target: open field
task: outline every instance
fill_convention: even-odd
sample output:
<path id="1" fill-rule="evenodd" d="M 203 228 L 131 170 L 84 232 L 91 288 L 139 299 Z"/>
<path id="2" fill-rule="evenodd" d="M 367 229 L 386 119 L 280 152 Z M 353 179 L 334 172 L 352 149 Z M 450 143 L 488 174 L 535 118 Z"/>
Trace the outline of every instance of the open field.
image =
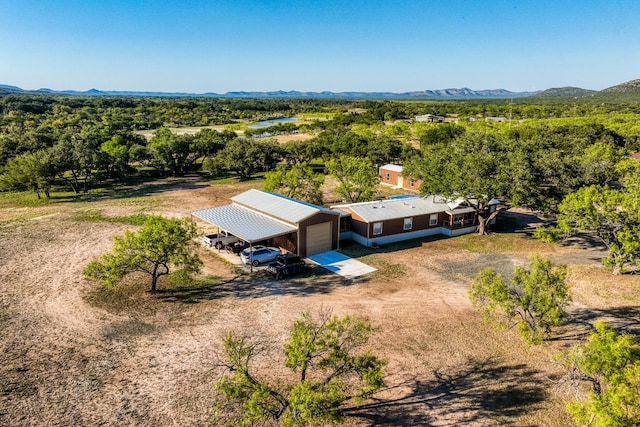
<path id="1" fill-rule="evenodd" d="M 316 269 L 305 276 L 274 282 L 265 277 L 242 274 L 207 249 L 200 250 L 205 266 L 201 283 L 189 289 L 163 282 L 157 295 L 145 293 L 146 285 L 133 284 L 119 291 L 107 291 L 80 276 L 90 259 L 111 249 L 111 236 L 133 226 L 103 219 L 151 212 L 173 217 L 187 217 L 191 211 L 228 203 L 228 198 L 260 182 L 238 183 L 232 180 L 212 184 L 195 176 L 181 180 L 147 183 L 118 198 L 96 198 L 92 201 L 55 203 L 0 202 L 0 425 L 14 426 L 125 425 L 159 426 L 210 425 L 214 393 L 212 385 L 223 373 L 215 366 L 223 337 L 229 331 L 255 335 L 275 348 L 263 362 L 265 375 L 285 374 L 277 368 L 283 343 L 293 321 L 302 312 L 330 308 L 334 313 L 367 316 L 378 329 L 371 343 L 376 353 L 388 359 L 386 388 L 371 401 L 349 411 L 348 425 L 415 425 L 448 426 L 532 425 L 559 426 L 570 424 L 563 405 L 569 394 L 556 384 L 563 371 L 554 361 L 554 354 L 583 334 L 587 323 L 604 316 L 633 331 L 640 323 L 640 276 L 614 277 L 599 265 L 600 248 L 563 247 L 530 240 L 521 229 L 539 220 L 526 212 L 509 213 L 500 233 L 485 237 L 470 235 L 458 238 L 406 242 L 373 250 L 350 244 L 343 250 L 380 270 L 369 277 L 348 281 Z M 548 255 L 556 261 L 569 264 L 574 296 L 572 323 L 562 329 L 556 339 L 542 346 L 528 347 L 514 331 L 497 331 L 485 323 L 468 302 L 467 291 L 471 278 L 482 268 L 489 265 L 508 273 L 532 252 Z"/>

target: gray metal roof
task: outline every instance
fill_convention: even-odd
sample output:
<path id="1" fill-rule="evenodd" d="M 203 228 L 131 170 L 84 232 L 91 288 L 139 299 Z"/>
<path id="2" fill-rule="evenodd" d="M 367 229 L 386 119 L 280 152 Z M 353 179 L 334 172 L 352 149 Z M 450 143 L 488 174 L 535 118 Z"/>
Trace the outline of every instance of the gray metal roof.
<path id="1" fill-rule="evenodd" d="M 254 188 L 230 198 L 235 203 L 240 204 L 252 209 L 291 223 L 296 224 L 311 216 L 320 212 L 338 215 L 337 213 L 329 209 L 291 198 L 274 193 L 261 191 Z"/>
<path id="2" fill-rule="evenodd" d="M 381 171 L 382 169 L 397 172 L 403 172 L 403 166 L 394 164 L 386 164 L 380 167 Z"/>
<path id="3" fill-rule="evenodd" d="M 223 206 L 211 208 L 193 212 L 192 215 L 203 220 L 211 223 L 221 228 L 248 242 L 255 242 L 286 234 L 297 231 L 296 227 L 276 220 L 264 215 L 260 214 L 242 206 L 232 204 Z"/>
<path id="4" fill-rule="evenodd" d="M 398 199 L 387 199 L 378 201 L 340 205 L 334 206 L 334 208 L 344 209 L 348 209 L 359 216 L 364 220 L 369 222 L 417 216 L 449 211 L 459 213 L 457 209 L 461 201 L 448 202 L 444 197 L 431 195 L 429 196 L 420 198 Z"/>

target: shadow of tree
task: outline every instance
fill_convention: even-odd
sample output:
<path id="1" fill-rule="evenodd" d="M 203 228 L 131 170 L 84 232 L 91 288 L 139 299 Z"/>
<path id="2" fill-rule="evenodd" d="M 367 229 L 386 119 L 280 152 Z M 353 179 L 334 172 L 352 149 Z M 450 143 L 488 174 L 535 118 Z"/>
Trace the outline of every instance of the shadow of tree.
<path id="1" fill-rule="evenodd" d="M 546 225 L 550 223 L 547 219 L 541 217 L 533 213 L 519 212 L 508 210 L 504 210 L 499 214 L 495 225 L 491 226 L 491 230 L 500 233 L 524 233 L 528 235 L 532 235 L 534 230 L 541 225 Z"/>
<path id="2" fill-rule="evenodd" d="M 571 322 L 585 327 L 585 334 L 588 333 L 592 325 L 596 320 L 601 319 L 606 321 L 614 328 L 621 332 L 625 332 L 640 337 L 640 307 L 636 306 L 622 306 L 603 309 L 598 309 L 587 307 L 581 307 L 571 310 Z"/>
<path id="3" fill-rule="evenodd" d="M 127 183 L 111 182 L 104 182 L 99 186 L 94 188 L 88 193 L 52 195 L 50 200 L 56 200 L 62 203 L 86 202 L 97 201 L 108 199 L 127 199 L 154 195 L 178 189 L 197 189 L 207 187 L 210 180 L 205 175 L 193 172 L 182 177 L 169 177 L 163 178 L 156 175 L 148 176 L 138 176 L 130 178 Z"/>
<path id="4" fill-rule="evenodd" d="M 408 393 L 396 399 L 374 399 L 371 403 L 347 409 L 347 415 L 368 421 L 370 425 L 447 425 L 454 426 L 488 422 L 492 425 L 520 425 L 518 418 L 539 407 L 548 395 L 540 380 L 540 372 L 522 364 L 512 365 L 501 363 L 492 358 L 484 361 L 470 360 L 453 373 L 433 372 L 434 379 L 429 381 L 415 379 L 396 385 L 392 389 L 409 389 Z"/>
<path id="5" fill-rule="evenodd" d="M 206 284 L 185 289 L 161 289 L 156 292 L 159 299 L 169 302 L 196 303 L 205 300 L 213 300 L 225 298 L 261 298 L 279 295 L 288 295 L 301 296 L 315 294 L 327 294 L 337 287 L 351 284 L 352 281 L 345 280 L 339 276 L 328 272 L 316 266 L 303 275 L 276 281 L 266 274 L 242 274 L 220 283 L 214 284 Z"/>

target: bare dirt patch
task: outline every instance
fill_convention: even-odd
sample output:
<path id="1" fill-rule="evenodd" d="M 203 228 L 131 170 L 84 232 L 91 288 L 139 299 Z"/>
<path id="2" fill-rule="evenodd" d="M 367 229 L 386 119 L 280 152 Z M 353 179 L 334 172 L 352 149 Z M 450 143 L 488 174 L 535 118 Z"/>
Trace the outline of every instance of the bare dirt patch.
<path id="1" fill-rule="evenodd" d="M 591 252 L 585 257 L 582 250 L 528 242 L 526 235 L 511 233 L 520 242 L 504 249 L 505 238 L 497 235 L 480 242 L 473 237 L 411 242 L 362 253 L 359 258 L 383 269 L 362 280 L 347 281 L 319 270 L 290 280 L 270 281 L 266 276 L 241 274 L 209 250 L 201 249 L 206 275 L 214 277 L 188 295 L 166 288 L 154 296 L 134 289 L 131 304 L 117 307 L 94 303 L 97 286 L 80 276 L 89 259 L 110 249 L 112 236 L 129 227 L 118 223 L 78 221 L 75 214 L 82 209 L 98 209 L 106 215 L 134 214 L 143 211 L 185 218 L 193 210 L 229 203 L 227 198 L 257 184 L 251 182 L 210 185 L 205 179 L 194 178 L 172 183 L 152 183 L 137 191 L 134 199 L 106 200 L 30 208 L 26 219 L 0 225 L 0 387 L 0 424 L 41 426 L 96 425 L 208 425 L 215 396 L 211 385 L 223 374 L 215 365 L 223 337 L 228 331 L 251 334 L 275 345 L 273 353 L 264 362 L 263 374 L 280 373 L 274 367 L 293 320 L 302 312 L 330 308 L 337 314 L 355 314 L 369 318 L 378 329 L 371 344 L 377 353 L 389 359 L 386 389 L 372 400 L 349 410 L 348 425 L 537 425 L 560 426 L 569 423 L 563 409 L 563 395 L 554 388 L 554 381 L 561 372 L 551 356 L 564 342 L 529 348 L 513 331 L 497 331 L 486 324 L 468 302 L 467 289 L 475 270 L 490 264 L 507 272 L 527 257 L 527 244 L 555 257 L 584 261 L 576 264 L 576 287 L 582 307 L 593 314 L 590 304 L 609 311 L 637 303 L 637 293 L 597 299 L 587 296 L 594 288 L 579 271 L 583 268 L 600 269 Z M 640 277 L 625 277 L 625 285 L 638 290 Z M 15 214 L 0 212 L 0 218 Z"/>

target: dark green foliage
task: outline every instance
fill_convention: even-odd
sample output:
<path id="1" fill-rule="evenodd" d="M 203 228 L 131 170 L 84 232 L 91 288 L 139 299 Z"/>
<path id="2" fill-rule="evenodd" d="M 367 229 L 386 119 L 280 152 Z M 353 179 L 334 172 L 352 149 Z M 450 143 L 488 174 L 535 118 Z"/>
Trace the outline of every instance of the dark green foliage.
<path id="1" fill-rule="evenodd" d="M 383 369 L 387 362 L 374 356 L 370 350 L 361 350 L 367 343 L 372 332 L 370 324 L 366 321 L 348 316 L 340 318 L 323 311 L 316 319 L 306 313 L 295 322 L 288 341 L 284 346 L 285 366 L 297 375 L 297 380 L 291 383 L 281 382 L 270 384 L 260 378 L 264 376 L 253 371 L 252 363 L 262 350 L 255 342 L 228 334 L 224 342 L 225 366 L 229 371 L 215 387 L 225 399 L 218 407 L 220 421 L 226 419 L 235 425 L 252 425 L 272 419 L 285 426 L 303 426 L 324 423 L 336 424 L 343 421 L 345 404 L 370 397 L 384 385 L 382 378 Z M 233 414 L 233 404 L 237 404 L 238 412 Z"/>
<path id="2" fill-rule="evenodd" d="M 222 167 L 237 174 L 240 180 L 244 181 L 249 179 L 257 172 L 272 170 L 282 158 L 282 150 L 277 142 L 270 140 L 242 139 L 238 138 L 231 141 L 218 153 L 215 162 L 206 165 L 211 173 L 215 172 L 215 168 Z"/>
<path id="3" fill-rule="evenodd" d="M 48 199 L 50 196 L 50 190 L 55 173 L 52 169 L 47 153 L 43 151 L 38 151 L 34 153 L 25 153 L 10 159 L 4 168 L 3 173 L 0 177 L 0 189 L 6 190 L 25 189 L 35 192 L 40 200 L 42 192 Z"/>
<path id="4" fill-rule="evenodd" d="M 485 132 L 476 131 L 466 133 L 447 144 L 438 144 L 430 146 L 428 152 L 423 153 L 423 157 L 419 162 L 413 163 L 406 172 L 423 180 L 421 190 L 422 194 L 438 194 L 453 199 L 462 197 L 475 206 L 479 221 L 479 234 L 485 234 L 489 222 L 497 215 L 498 211 L 490 212 L 489 202 L 493 199 L 506 198 L 515 204 L 519 202 L 520 197 L 528 192 L 529 182 L 525 163 L 514 162 L 507 149 L 508 143 L 504 138 Z M 526 178 L 521 182 L 514 180 L 514 176 Z"/>
<path id="5" fill-rule="evenodd" d="M 465 128 L 454 124 L 443 123 L 441 124 L 435 124 L 422 132 L 419 138 L 420 142 L 420 149 L 424 152 L 428 152 L 430 146 L 438 144 L 442 144 L 446 145 L 465 132 Z"/>
<path id="6" fill-rule="evenodd" d="M 640 166 L 633 165 L 623 173 L 622 182 L 627 185 L 619 190 L 595 185 L 582 188 L 575 192 L 568 195 L 559 206 L 558 223 L 556 228 L 538 230 L 535 235 L 548 241 L 575 234 L 579 232 L 589 232 L 606 245 L 609 251 L 609 256 L 603 259 L 604 264 L 613 267 L 614 273 L 621 273 L 629 266 L 640 267 L 640 193 L 637 182 L 640 177 Z"/>

